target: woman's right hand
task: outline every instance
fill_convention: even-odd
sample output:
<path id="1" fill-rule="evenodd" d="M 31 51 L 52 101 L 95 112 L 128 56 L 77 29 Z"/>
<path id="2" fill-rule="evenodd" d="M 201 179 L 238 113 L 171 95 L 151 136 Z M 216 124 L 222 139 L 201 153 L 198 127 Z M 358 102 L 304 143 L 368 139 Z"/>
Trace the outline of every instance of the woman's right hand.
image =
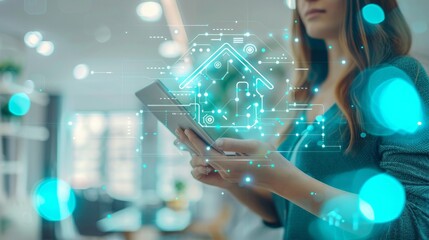
<path id="1" fill-rule="evenodd" d="M 201 182 L 209 185 L 218 187 L 223 189 L 230 190 L 230 189 L 239 186 L 235 183 L 232 183 L 222 178 L 220 174 L 214 170 L 211 166 L 207 164 L 206 160 L 201 157 L 197 155 L 192 153 L 192 158 L 190 161 L 190 163 L 192 167 L 191 175 L 197 180 Z"/>
<path id="2" fill-rule="evenodd" d="M 194 147 L 189 141 L 182 129 L 177 129 L 176 132 L 179 138 L 180 143 L 178 145 L 176 142 L 176 146 L 183 144 L 186 147 L 178 147 L 182 150 L 185 150 L 190 152 L 192 159 L 190 160 L 190 164 L 192 167 L 191 175 L 197 180 L 205 184 L 206 184 L 228 190 L 239 186 L 235 183 L 232 183 L 222 178 L 220 174 L 211 166 L 208 163 L 205 158 L 197 155 Z"/>

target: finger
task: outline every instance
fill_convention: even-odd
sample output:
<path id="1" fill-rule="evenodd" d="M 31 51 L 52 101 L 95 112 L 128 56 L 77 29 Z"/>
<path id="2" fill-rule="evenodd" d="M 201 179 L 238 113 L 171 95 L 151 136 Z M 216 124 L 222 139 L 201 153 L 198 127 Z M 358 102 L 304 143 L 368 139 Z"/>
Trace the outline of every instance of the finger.
<path id="1" fill-rule="evenodd" d="M 194 154 L 200 155 L 200 154 L 195 147 L 189 140 L 187 136 L 185 135 L 184 131 L 180 128 L 179 128 L 175 131 L 179 138 L 181 142 L 187 146 L 191 151 L 191 155 L 193 151 Z"/>
<path id="2" fill-rule="evenodd" d="M 207 162 L 202 159 L 202 158 L 195 156 L 190 160 L 190 165 L 194 168 L 200 166 L 208 166 Z"/>
<path id="3" fill-rule="evenodd" d="M 230 177 L 229 173 L 228 173 L 225 171 L 218 171 L 218 172 L 222 179 L 230 183 L 234 183 L 235 182 L 231 181 L 231 177 Z"/>
<path id="4" fill-rule="evenodd" d="M 199 180 L 205 176 L 207 176 L 213 169 L 209 167 L 197 167 L 193 169 L 192 168 L 191 174 L 195 179 Z"/>
<path id="5" fill-rule="evenodd" d="M 228 170 L 226 171 L 219 171 L 219 175 L 226 181 L 230 182 L 231 183 L 238 183 L 243 181 L 246 174 L 246 172 L 234 170 Z"/>
<path id="6" fill-rule="evenodd" d="M 184 151 L 190 151 L 190 149 L 183 143 L 178 139 L 177 138 L 174 142 L 174 144 L 179 150 Z"/>
<path id="7" fill-rule="evenodd" d="M 194 150 L 187 145 L 181 142 L 180 140 L 176 139 L 174 143 L 174 144 L 178 149 L 182 151 L 188 152 L 192 155 L 191 156 L 197 155 Z"/>
<path id="8" fill-rule="evenodd" d="M 193 150 L 196 155 L 204 155 L 204 151 L 200 151 L 198 147 L 193 143 L 185 133 L 185 131 L 181 129 L 180 131 L 179 131 L 182 137 L 188 146 L 192 149 L 193 149 Z"/>
<path id="9" fill-rule="evenodd" d="M 222 175 L 224 174 L 225 175 L 229 174 L 227 173 L 227 169 L 225 168 L 221 165 L 217 163 L 212 161 L 211 163 L 210 161 L 210 167 L 211 165 L 214 169 L 215 170 L 221 174 Z"/>
<path id="10" fill-rule="evenodd" d="M 217 139 L 215 143 L 218 148 L 224 151 L 228 151 L 240 153 L 251 154 L 253 155 L 258 154 L 266 154 L 270 147 L 266 144 L 259 141 L 253 140 L 244 140 L 228 138 L 219 138 L 221 139 Z"/>
<path id="11" fill-rule="evenodd" d="M 195 168 L 200 174 L 207 175 L 211 172 L 212 172 L 213 168 L 209 167 L 197 167 Z"/>
<path id="12" fill-rule="evenodd" d="M 192 168 L 191 174 L 194 179 L 199 180 L 204 176 L 200 173 L 194 168 L 193 170 Z"/>
<path id="13" fill-rule="evenodd" d="M 185 132 L 185 134 L 196 149 L 198 153 L 199 153 L 202 155 L 220 155 L 220 154 L 213 150 L 202 141 L 199 136 L 198 136 L 190 129 L 185 129 L 184 134 Z"/>

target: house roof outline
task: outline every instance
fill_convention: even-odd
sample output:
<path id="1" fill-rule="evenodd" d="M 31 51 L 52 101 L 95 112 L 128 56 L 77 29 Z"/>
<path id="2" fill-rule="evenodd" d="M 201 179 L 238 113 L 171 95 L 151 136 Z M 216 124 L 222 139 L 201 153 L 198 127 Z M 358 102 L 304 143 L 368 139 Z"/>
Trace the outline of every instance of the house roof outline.
<path id="1" fill-rule="evenodd" d="M 185 88 L 196 79 L 198 75 L 202 73 L 208 66 L 214 62 L 216 58 L 217 58 L 226 52 L 228 52 L 237 59 L 240 63 L 246 67 L 251 71 L 253 70 L 255 73 L 259 75 L 258 79 L 269 89 L 272 90 L 274 87 L 271 82 L 264 77 L 255 67 L 251 64 L 233 47 L 228 43 L 225 43 L 217 50 L 205 61 L 190 75 L 179 85 L 180 90 Z"/>

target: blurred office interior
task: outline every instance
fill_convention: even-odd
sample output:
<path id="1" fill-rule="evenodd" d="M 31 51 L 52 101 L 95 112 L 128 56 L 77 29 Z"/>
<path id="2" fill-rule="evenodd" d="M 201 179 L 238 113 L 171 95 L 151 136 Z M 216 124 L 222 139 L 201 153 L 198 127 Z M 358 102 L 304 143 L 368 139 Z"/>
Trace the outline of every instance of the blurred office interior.
<path id="1" fill-rule="evenodd" d="M 196 37 L 207 32 L 219 34 L 233 31 L 250 32 L 272 47 L 272 51 L 289 52 L 291 41 L 288 31 L 292 19 L 288 1 L 228 0 L 211 1 L 207 0 L 126 0 L 0 0 L 0 239 L 269 239 L 280 239 L 282 231 L 265 228 L 258 217 L 238 204 L 227 192 L 200 184 L 190 176 L 189 154 L 181 151 L 173 144 L 175 137 L 150 114 L 146 112 L 134 93 L 155 79 L 162 79 L 171 88 L 177 87 L 177 82 L 168 80 L 170 67 L 190 71 L 206 60 L 195 56 L 187 66 L 175 66 L 178 60 L 189 48 L 189 44 Z M 411 27 L 414 39 L 412 55 L 429 67 L 429 19 L 425 11 L 429 8 L 429 2 L 425 0 L 400 0 L 401 7 Z M 277 84 L 292 76 L 288 66 L 279 64 L 265 74 Z M 275 93 L 267 101 L 278 101 Z M 218 89 L 219 97 L 228 90 Z"/>

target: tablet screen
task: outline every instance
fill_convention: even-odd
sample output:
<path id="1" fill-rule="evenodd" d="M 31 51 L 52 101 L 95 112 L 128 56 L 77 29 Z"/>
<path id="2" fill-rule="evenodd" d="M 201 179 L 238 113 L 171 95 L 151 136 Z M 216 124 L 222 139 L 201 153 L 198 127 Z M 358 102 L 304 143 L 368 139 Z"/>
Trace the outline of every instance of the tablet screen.
<path id="1" fill-rule="evenodd" d="M 180 128 L 184 129 L 188 128 L 194 130 L 208 146 L 213 146 L 215 140 L 222 137 L 240 138 L 233 127 L 209 127 L 201 126 L 199 119 L 201 119 L 201 110 L 198 103 L 192 102 L 182 103 L 174 93 L 170 91 L 158 80 L 151 84 L 136 93 L 136 95 L 155 117 L 175 135 L 175 129 Z"/>

